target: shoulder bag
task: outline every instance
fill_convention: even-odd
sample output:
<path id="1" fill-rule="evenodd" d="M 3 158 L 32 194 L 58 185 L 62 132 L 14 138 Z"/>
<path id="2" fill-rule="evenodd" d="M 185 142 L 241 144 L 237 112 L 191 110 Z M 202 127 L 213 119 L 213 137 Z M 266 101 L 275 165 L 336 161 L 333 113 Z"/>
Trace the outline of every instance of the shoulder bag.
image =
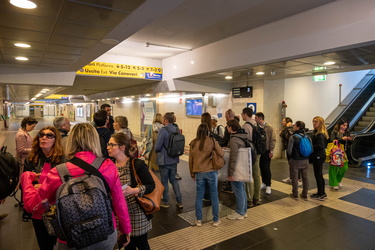
<path id="1" fill-rule="evenodd" d="M 215 146 L 215 142 L 214 138 L 212 138 L 213 144 L 212 156 L 211 156 L 213 168 L 216 170 L 220 170 L 225 164 L 225 162 L 224 157 L 221 157 L 216 151 Z"/>
<path id="2" fill-rule="evenodd" d="M 155 183 L 155 187 L 153 191 L 151 193 L 142 195 L 140 196 L 135 196 L 138 202 L 138 203 L 141 207 L 146 215 L 148 215 L 160 210 L 160 205 L 161 199 L 164 189 L 164 187 L 152 170 L 149 170 L 150 173 Z M 132 166 L 135 179 L 136 179 L 137 185 L 143 185 L 142 182 L 137 174 L 134 164 L 134 158 L 132 161 Z"/>

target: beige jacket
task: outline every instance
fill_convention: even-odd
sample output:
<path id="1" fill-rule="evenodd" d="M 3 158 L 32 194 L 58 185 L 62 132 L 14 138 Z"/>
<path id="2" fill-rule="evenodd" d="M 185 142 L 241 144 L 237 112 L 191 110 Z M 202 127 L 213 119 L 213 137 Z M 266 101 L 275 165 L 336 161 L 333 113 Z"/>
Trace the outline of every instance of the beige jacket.
<path id="1" fill-rule="evenodd" d="M 204 143 L 203 149 L 201 152 L 199 149 L 200 141 L 194 139 L 190 144 L 189 161 L 189 168 L 191 176 L 193 179 L 195 177 L 195 173 L 200 172 L 206 172 L 215 171 L 215 169 L 213 168 L 211 156 L 214 149 L 216 150 L 217 154 L 223 157 L 224 156 L 224 152 L 219 145 L 217 141 L 210 137 L 207 137 Z"/>

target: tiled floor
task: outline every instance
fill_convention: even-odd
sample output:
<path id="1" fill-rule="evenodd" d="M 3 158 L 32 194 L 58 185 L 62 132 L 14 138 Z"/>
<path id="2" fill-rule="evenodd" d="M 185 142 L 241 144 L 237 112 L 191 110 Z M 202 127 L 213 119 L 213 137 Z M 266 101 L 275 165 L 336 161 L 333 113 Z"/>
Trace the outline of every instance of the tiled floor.
<path id="1" fill-rule="evenodd" d="M 284 160 L 278 159 L 272 160 L 271 167 L 273 176 L 272 195 L 267 195 L 262 191 L 262 205 L 252 208 L 248 210 L 248 218 L 237 221 L 232 221 L 222 218 L 222 222 L 217 228 L 213 227 L 211 221 L 204 223 L 201 228 L 192 226 L 178 215 L 194 211 L 195 193 L 195 183 L 190 177 L 188 171 L 187 156 L 183 155 L 177 170 L 183 179 L 179 181 L 182 193 L 184 208 L 179 210 L 173 203 L 175 197 L 171 188 L 170 200 L 171 206 L 167 209 L 163 208 L 153 217 L 153 228 L 149 234 L 149 242 L 152 249 L 276 249 L 375 249 L 375 185 L 374 168 L 349 168 L 344 180 L 342 189 L 335 191 L 326 186 L 328 197 L 325 201 L 318 201 L 312 200 L 306 201 L 300 200 L 296 201 L 287 196 L 291 191 L 291 185 L 281 182 L 288 174 L 288 163 Z M 31 222 L 22 222 L 20 218 L 21 213 L 20 208 L 12 207 L 15 203 L 14 199 L 8 198 L 4 206 L 0 206 L 0 213 L 6 212 L 10 215 L 0 222 L 0 249 L 38 249 Z M 234 209 L 235 203 L 234 195 L 220 192 L 219 197 L 221 205 Z M 14 144 L 14 134 L 17 129 L 12 126 L 10 130 L 6 132 L 5 144 L 9 145 Z M 309 175 L 310 189 L 309 193 L 314 193 L 315 183 L 312 168 Z M 43 123 L 39 123 L 37 129 L 42 127 L 48 120 Z M 325 168 L 325 179 L 329 178 Z"/>

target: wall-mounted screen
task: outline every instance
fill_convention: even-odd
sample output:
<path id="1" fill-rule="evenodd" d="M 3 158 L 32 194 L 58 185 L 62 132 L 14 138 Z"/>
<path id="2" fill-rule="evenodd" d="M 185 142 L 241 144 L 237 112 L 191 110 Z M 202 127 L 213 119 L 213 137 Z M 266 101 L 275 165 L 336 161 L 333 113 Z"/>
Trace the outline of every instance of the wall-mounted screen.
<path id="1" fill-rule="evenodd" d="M 203 99 L 204 98 L 187 98 L 185 102 L 186 108 L 186 115 L 192 117 L 199 117 L 202 115 Z"/>
<path id="2" fill-rule="evenodd" d="M 247 86 L 249 87 L 232 88 L 232 96 L 235 98 L 247 98 L 252 97 L 253 93 L 253 87 L 251 86 Z"/>

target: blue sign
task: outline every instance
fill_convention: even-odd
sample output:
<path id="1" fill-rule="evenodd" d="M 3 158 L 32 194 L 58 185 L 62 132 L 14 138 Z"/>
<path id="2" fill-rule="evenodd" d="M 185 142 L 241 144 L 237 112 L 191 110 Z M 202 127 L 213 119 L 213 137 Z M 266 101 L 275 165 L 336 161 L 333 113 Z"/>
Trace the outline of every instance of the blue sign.
<path id="1" fill-rule="evenodd" d="M 256 114 L 256 103 L 247 103 L 247 107 L 252 109 L 254 114 L 255 112 Z"/>
<path id="2" fill-rule="evenodd" d="M 152 72 L 150 73 L 146 73 L 145 76 L 146 80 L 147 79 L 162 80 L 162 74 L 152 73 Z"/>

